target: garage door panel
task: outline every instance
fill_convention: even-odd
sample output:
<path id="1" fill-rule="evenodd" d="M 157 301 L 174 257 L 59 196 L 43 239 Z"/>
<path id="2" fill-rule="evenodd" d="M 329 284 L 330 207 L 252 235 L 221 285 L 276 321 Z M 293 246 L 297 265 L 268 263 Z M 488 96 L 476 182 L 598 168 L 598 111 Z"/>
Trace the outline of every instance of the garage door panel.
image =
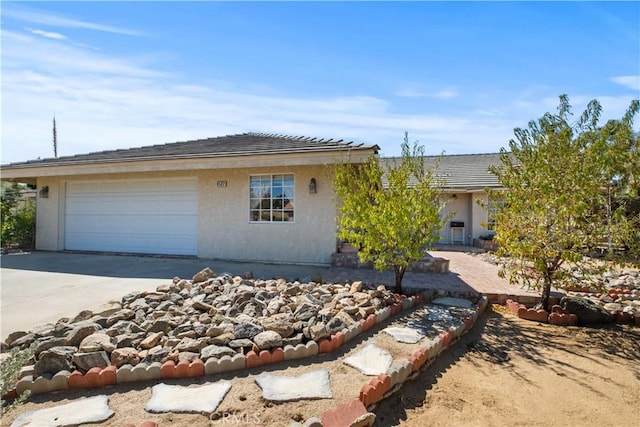
<path id="1" fill-rule="evenodd" d="M 181 216 L 171 215 L 153 215 L 152 217 L 148 215 L 100 215 L 95 217 L 88 215 L 68 215 L 67 232 L 70 233 L 121 233 L 139 233 L 165 235 L 180 235 L 184 234 L 195 235 L 197 231 L 195 225 Z"/>
<path id="2" fill-rule="evenodd" d="M 127 181 L 78 182 L 68 183 L 67 188 L 65 222 L 65 248 L 73 250 L 89 250 L 115 252 L 148 253 L 191 255 L 197 254 L 197 181 L 193 179 L 180 179 L 167 181 L 151 180 Z"/>

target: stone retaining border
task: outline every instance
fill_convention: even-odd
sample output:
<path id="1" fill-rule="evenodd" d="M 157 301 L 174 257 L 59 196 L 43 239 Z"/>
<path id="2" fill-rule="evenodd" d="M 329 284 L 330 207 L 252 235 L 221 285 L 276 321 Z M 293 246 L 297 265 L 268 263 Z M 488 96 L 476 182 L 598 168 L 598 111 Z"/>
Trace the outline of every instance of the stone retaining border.
<path id="1" fill-rule="evenodd" d="M 545 310 L 539 309 L 528 308 L 524 305 L 507 298 L 505 305 L 510 312 L 518 317 L 526 320 L 535 321 L 542 323 L 548 323 L 559 326 L 577 326 L 579 321 L 578 317 L 574 314 L 566 312 L 560 305 L 553 305 L 551 313 Z M 614 311 L 610 312 L 615 323 L 620 324 L 632 324 L 636 326 L 640 326 L 640 317 L 627 312 Z"/>
<path id="2" fill-rule="evenodd" d="M 317 424 L 318 417 L 309 418 L 304 424 L 291 423 L 292 427 L 298 425 L 303 427 L 308 426 L 336 427 L 347 426 L 372 426 L 376 416 L 370 412 L 376 407 L 377 403 L 389 397 L 401 389 L 405 382 L 417 378 L 421 371 L 431 364 L 442 352 L 456 342 L 472 328 L 478 318 L 484 311 L 488 305 L 488 300 L 484 295 L 477 305 L 473 315 L 465 317 L 463 323 L 456 327 L 451 327 L 434 339 L 429 339 L 407 359 L 403 360 L 389 368 L 385 374 L 380 374 L 361 387 L 358 398 L 347 404 L 339 405 L 334 409 L 323 412 L 319 418 L 321 424 Z"/>
<path id="3" fill-rule="evenodd" d="M 181 361 L 177 364 L 172 361 L 148 363 L 142 362 L 134 366 L 126 364 L 119 368 L 108 366 L 104 368 L 93 368 L 84 374 L 77 370 L 72 372 L 62 371 L 53 376 L 45 374 L 34 379 L 32 370 L 28 367 L 22 371 L 22 376 L 16 384 L 15 388 L 4 397 L 11 397 L 13 391 L 19 394 L 30 389 L 32 394 L 41 394 L 69 388 L 92 388 L 132 382 L 163 379 L 189 378 L 263 366 L 288 360 L 300 359 L 334 351 L 360 334 L 369 330 L 379 323 L 425 301 L 425 295 L 421 294 L 407 297 L 403 295 L 398 296 L 399 302 L 379 310 L 352 326 L 334 334 L 328 339 L 324 339 L 317 343 L 311 340 L 306 344 L 292 345 L 258 352 L 250 351 L 245 355 L 224 356 L 219 359 L 211 358 L 204 362 L 199 359 L 192 361 Z"/>
<path id="4" fill-rule="evenodd" d="M 244 355 L 224 356 L 220 359 L 210 358 L 205 363 L 201 360 L 160 363 L 156 362 L 149 364 L 142 362 L 135 366 L 127 365 L 120 367 L 92 368 L 87 373 L 62 371 L 52 376 L 44 375 L 33 379 L 33 375 L 24 375 L 4 398 L 18 395 L 27 390 L 35 395 L 71 388 L 91 388 L 149 380 L 189 378 L 251 368 L 284 361 L 301 359 L 335 351 L 357 336 L 403 311 L 423 304 L 435 296 L 435 291 L 428 290 L 411 296 L 400 296 L 400 302 L 378 310 L 356 324 L 317 343 L 313 340 L 307 343 L 261 351 L 257 355 L 253 350 Z M 376 416 L 366 411 L 374 408 L 377 403 L 399 390 L 405 381 L 417 378 L 421 369 L 430 364 L 438 355 L 471 329 L 478 317 L 487 307 L 488 299 L 482 295 L 473 316 L 465 317 L 462 324 L 451 327 L 434 339 L 430 339 L 407 359 L 396 364 L 361 387 L 358 398 L 347 404 L 338 405 L 335 409 L 326 411 L 319 417 L 310 418 L 300 425 L 325 427 L 349 425 L 371 426 Z M 144 421 L 141 426 L 158 426 L 150 421 Z M 28 367 L 22 372 L 32 373 Z"/>

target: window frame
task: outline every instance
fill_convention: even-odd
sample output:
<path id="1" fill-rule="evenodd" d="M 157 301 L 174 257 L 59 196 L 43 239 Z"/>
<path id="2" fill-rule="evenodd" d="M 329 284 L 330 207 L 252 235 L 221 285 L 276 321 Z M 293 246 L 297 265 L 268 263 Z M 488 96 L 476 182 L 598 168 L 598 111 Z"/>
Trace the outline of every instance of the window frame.
<path id="1" fill-rule="evenodd" d="M 496 219 L 495 217 L 498 212 L 499 208 L 504 206 L 505 202 L 505 198 L 504 194 L 497 197 L 488 196 L 487 205 L 487 227 L 486 227 L 488 231 L 495 232 L 496 224 Z"/>
<path id="2" fill-rule="evenodd" d="M 277 224 L 286 223 L 288 224 L 295 223 L 295 213 L 296 193 L 295 188 L 296 176 L 292 173 L 264 173 L 260 174 L 253 174 L 249 175 L 248 218 L 250 224 Z M 255 179 L 265 180 L 269 179 L 269 199 L 263 196 L 258 199 L 253 197 L 253 188 L 252 184 Z M 284 203 L 285 200 L 293 201 L 293 205 L 291 209 L 285 209 L 285 205 L 281 208 L 274 208 L 274 200 L 280 200 Z M 273 194 L 274 188 L 282 188 L 286 193 L 287 189 L 291 191 L 291 196 L 287 198 L 288 194 L 284 194 L 279 198 L 274 198 Z M 253 208 L 253 200 L 260 200 L 261 205 L 265 200 L 269 200 L 269 208 L 265 209 L 260 206 L 257 210 Z M 258 212 L 259 217 L 265 214 L 263 212 L 268 212 L 269 220 L 254 220 L 253 217 L 254 212 Z M 282 182 L 280 187 L 274 185 L 274 177 L 281 177 Z M 276 212 L 282 214 L 282 220 L 274 220 Z M 285 180 L 290 177 L 292 181 L 290 186 L 285 184 Z M 287 220 L 286 212 L 290 212 L 292 219 Z M 261 189 L 265 185 L 261 181 Z"/>

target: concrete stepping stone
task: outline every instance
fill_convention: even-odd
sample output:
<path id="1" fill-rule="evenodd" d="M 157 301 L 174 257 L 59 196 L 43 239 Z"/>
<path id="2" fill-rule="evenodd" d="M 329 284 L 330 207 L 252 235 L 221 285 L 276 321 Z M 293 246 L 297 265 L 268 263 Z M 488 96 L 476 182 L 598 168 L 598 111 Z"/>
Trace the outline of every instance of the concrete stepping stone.
<path id="1" fill-rule="evenodd" d="M 111 417 L 114 413 L 108 406 L 108 397 L 105 395 L 100 395 L 88 398 L 82 398 L 67 404 L 59 405 L 54 407 L 31 411 L 26 412 L 20 415 L 11 425 L 12 427 L 27 426 L 65 426 L 101 422 Z"/>
<path id="2" fill-rule="evenodd" d="M 463 308 L 471 308 L 475 305 L 470 301 L 466 299 L 460 298 L 447 297 L 438 298 L 434 299 L 431 303 L 437 305 L 452 307 Z"/>
<path id="3" fill-rule="evenodd" d="M 256 377 L 255 381 L 262 390 L 264 399 L 270 401 L 286 402 L 307 399 L 319 399 L 332 397 L 329 380 L 329 373 L 326 368 L 306 373 L 296 377 L 278 376 L 267 374 L 261 374 Z"/>
<path id="4" fill-rule="evenodd" d="M 373 376 L 386 373 L 389 367 L 391 366 L 393 359 L 389 352 L 379 347 L 372 343 L 368 343 L 363 349 L 344 360 L 344 363 L 357 369 L 363 374 Z"/>
<path id="5" fill-rule="evenodd" d="M 407 343 L 414 344 L 419 342 L 423 337 L 424 339 L 424 334 L 415 329 L 411 328 L 401 327 L 388 327 L 382 330 L 384 332 L 391 336 L 397 341 L 401 343 Z"/>
<path id="6" fill-rule="evenodd" d="M 152 396 L 145 406 L 145 411 L 159 413 L 163 412 L 186 413 L 211 413 L 215 411 L 230 389 L 232 384 L 228 381 L 218 381 L 218 382 L 206 385 L 195 387 L 187 387 L 174 385 L 158 384 L 152 387 Z"/>

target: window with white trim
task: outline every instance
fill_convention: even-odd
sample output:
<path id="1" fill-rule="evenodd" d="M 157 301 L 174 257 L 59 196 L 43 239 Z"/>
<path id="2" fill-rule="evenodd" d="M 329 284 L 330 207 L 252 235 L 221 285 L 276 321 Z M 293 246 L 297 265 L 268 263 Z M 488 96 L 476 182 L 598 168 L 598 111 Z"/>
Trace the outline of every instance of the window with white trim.
<path id="1" fill-rule="evenodd" d="M 281 174 L 279 175 L 258 175 L 250 177 L 250 222 L 292 222 L 294 219 L 294 178 L 293 174 Z"/>
<path id="2" fill-rule="evenodd" d="M 499 208 L 503 207 L 505 202 L 504 196 L 494 197 L 490 196 L 488 201 L 487 210 L 488 216 L 487 225 L 487 229 L 491 231 L 495 231 L 496 223 L 496 216 Z"/>

